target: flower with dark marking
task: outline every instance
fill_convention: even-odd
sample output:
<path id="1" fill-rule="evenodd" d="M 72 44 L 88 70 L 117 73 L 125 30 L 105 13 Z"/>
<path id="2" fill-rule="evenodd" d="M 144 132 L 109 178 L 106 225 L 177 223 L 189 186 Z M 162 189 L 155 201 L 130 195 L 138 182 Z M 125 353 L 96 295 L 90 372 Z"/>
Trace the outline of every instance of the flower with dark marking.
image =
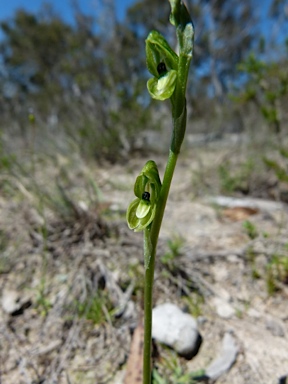
<path id="1" fill-rule="evenodd" d="M 137 178 L 134 187 L 134 192 L 136 199 L 132 201 L 128 208 L 126 216 L 129 228 L 135 231 L 139 231 L 143 230 L 149 226 L 152 222 L 155 216 L 157 204 L 160 194 L 161 187 L 161 183 L 157 167 L 155 161 L 149 160 L 145 165 L 142 170 L 140 174 Z"/>

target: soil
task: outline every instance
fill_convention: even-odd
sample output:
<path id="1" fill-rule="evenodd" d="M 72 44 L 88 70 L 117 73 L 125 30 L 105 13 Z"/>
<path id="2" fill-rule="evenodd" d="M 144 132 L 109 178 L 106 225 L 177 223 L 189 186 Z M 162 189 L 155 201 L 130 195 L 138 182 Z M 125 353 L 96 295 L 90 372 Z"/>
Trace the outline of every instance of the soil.
<path id="1" fill-rule="evenodd" d="M 33 176 L 18 174 L 1 179 L 0 194 L 0 293 L 2 300 L 0 312 L 0 381 L 5 384 L 20 383 L 119 383 L 123 380 L 133 332 L 141 319 L 143 306 L 143 277 L 142 234 L 130 232 L 125 222 L 125 211 L 133 196 L 134 180 L 147 159 L 137 157 L 122 164 L 86 165 L 77 158 L 58 157 L 53 167 L 50 162 L 37 165 Z M 161 232 L 155 274 L 155 289 L 154 304 L 172 302 L 196 316 L 203 341 L 198 355 L 188 362 L 159 345 L 153 364 L 161 374 L 171 376 L 171 368 L 165 362 L 167 357 L 176 359 L 186 373 L 206 368 L 219 352 L 223 336 L 227 331 L 233 334 L 240 349 L 235 364 L 216 381 L 220 384 L 272 384 L 288 373 L 288 268 L 287 264 L 288 248 L 288 206 L 282 202 L 265 205 L 262 199 L 253 200 L 240 194 L 233 197 L 242 200 L 242 205 L 219 205 L 212 199 L 211 192 L 199 184 L 195 193 L 195 170 L 199 169 L 199 152 L 180 156 Z M 223 154 L 223 149 L 213 152 L 202 149 L 202 161 L 215 165 Z M 163 174 L 165 159 L 161 156 L 153 156 Z M 56 199 L 51 185 L 60 178 Z M 46 196 L 53 196 L 52 202 Z"/>

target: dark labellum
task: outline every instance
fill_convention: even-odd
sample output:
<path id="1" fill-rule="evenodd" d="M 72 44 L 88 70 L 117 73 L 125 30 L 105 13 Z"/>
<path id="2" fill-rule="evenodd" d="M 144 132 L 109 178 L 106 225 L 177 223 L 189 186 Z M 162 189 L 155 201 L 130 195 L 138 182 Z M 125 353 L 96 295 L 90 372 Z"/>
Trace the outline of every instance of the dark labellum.
<path id="1" fill-rule="evenodd" d="M 158 74 L 161 75 L 167 72 L 166 66 L 164 62 L 160 62 L 157 67 Z"/>
<path id="2" fill-rule="evenodd" d="M 150 199 L 150 193 L 146 191 L 144 193 L 143 191 L 142 198 L 144 200 L 149 201 Z"/>

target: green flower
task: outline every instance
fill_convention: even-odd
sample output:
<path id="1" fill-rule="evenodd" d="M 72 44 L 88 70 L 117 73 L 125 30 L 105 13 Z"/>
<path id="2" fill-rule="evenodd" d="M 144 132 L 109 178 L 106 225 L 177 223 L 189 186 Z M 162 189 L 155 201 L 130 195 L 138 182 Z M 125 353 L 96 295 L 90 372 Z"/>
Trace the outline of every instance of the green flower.
<path id="1" fill-rule="evenodd" d="M 193 25 L 188 11 L 184 3 L 180 0 L 169 0 L 171 6 L 170 23 L 176 27 L 176 31 L 179 48 L 179 57 L 174 51 L 166 40 L 159 32 L 155 31 L 150 32 L 146 40 L 146 61 L 148 70 L 154 77 L 148 80 L 147 85 L 148 90 L 153 99 L 164 100 L 172 97 L 178 81 L 181 88 L 185 91 L 189 66 L 189 63 L 192 57 L 194 33 Z"/>
<path id="2" fill-rule="evenodd" d="M 146 56 L 147 68 L 154 77 L 148 80 L 147 85 L 148 90 L 153 99 L 164 100 L 170 98 L 174 92 L 177 78 L 178 62 L 178 57 L 163 36 L 158 31 L 151 31 L 146 40 Z"/>
<path id="3" fill-rule="evenodd" d="M 159 198 L 161 187 L 161 183 L 157 167 L 154 161 L 150 160 L 146 164 L 143 168 L 140 174 L 137 178 L 134 187 L 134 193 L 137 198 L 131 202 L 127 210 L 126 218 L 129 228 L 135 231 L 139 231 L 143 230 L 149 226 L 152 222 L 155 216 L 157 204 Z"/>

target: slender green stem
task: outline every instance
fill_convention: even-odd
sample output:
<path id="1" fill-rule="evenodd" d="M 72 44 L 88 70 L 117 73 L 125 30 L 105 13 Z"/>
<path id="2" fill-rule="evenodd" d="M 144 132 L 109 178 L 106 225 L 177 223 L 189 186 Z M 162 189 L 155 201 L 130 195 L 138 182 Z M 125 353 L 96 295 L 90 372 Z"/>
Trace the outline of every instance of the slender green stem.
<path id="1" fill-rule="evenodd" d="M 144 341 L 143 364 L 143 384 L 151 384 L 151 355 L 152 333 L 152 299 L 153 291 L 154 273 L 155 261 L 156 247 L 153 249 L 150 260 L 149 267 L 145 272 L 144 304 Z"/>
<path id="2" fill-rule="evenodd" d="M 144 344 L 143 367 L 143 384 L 151 384 L 151 350 L 152 328 L 152 300 L 153 290 L 154 274 L 156 250 L 158 241 L 159 234 L 167 200 L 178 156 L 170 150 L 162 185 L 160 196 L 158 201 L 156 214 L 152 226 L 151 231 L 145 231 L 144 238 L 144 242 L 150 241 L 152 246 L 149 267 L 145 272 L 144 308 L 144 316 L 145 320 L 144 327 Z M 146 238 L 150 235 L 150 239 Z"/>

